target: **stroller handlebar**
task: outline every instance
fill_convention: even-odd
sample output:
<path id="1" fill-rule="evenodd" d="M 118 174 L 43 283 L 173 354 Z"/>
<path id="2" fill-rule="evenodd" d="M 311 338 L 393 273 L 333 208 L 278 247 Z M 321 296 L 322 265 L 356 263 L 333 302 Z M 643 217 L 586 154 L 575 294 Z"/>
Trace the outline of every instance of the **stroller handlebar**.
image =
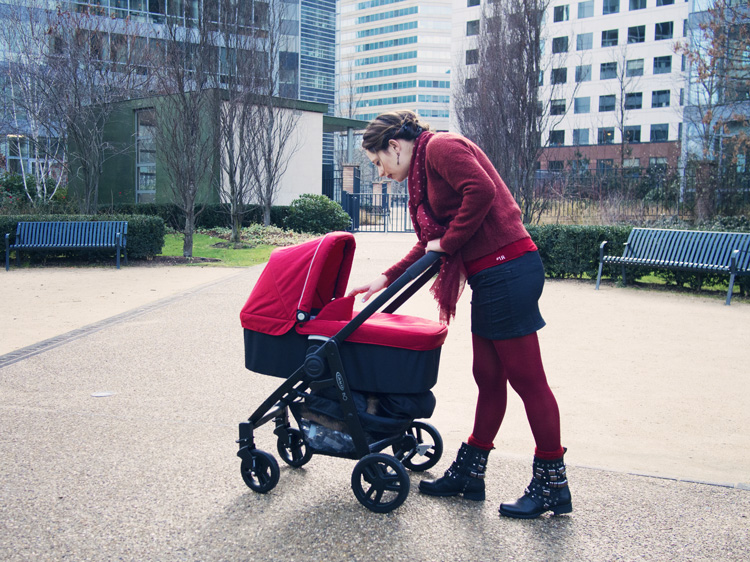
<path id="1" fill-rule="evenodd" d="M 399 277 L 378 295 L 350 322 L 333 337 L 337 340 L 343 341 L 368 319 L 402 290 L 410 282 L 419 277 L 410 287 L 398 296 L 383 312 L 392 313 L 426 283 L 439 269 L 443 253 L 439 252 L 429 251 L 412 265 Z"/>

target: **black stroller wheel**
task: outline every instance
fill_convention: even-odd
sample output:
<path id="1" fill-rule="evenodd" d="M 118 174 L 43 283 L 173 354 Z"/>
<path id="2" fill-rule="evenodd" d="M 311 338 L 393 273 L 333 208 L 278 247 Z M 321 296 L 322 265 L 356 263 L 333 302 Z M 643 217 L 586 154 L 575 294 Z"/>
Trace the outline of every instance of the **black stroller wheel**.
<path id="1" fill-rule="evenodd" d="M 288 438 L 284 438 L 284 435 L 280 435 L 277 442 L 277 450 L 282 460 L 290 466 L 297 468 L 306 464 L 313 456 L 312 450 L 308 446 L 301 431 L 293 428 L 288 428 L 287 431 Z"/>
<path id="2" fill-rule="evenodd" d="M 409 494 L 410 482 L 408 475 L 402 464 L 392 456 L 380 453 L 374 453 L 365 456 L 356 464 L 352 474 L 351 486 L 355 495 L 362 505 L 374 512 L 385 513 L 392 511 L 401 505 Z"/>
<path id="3" fill-rule="evenodd" d="M 241 465 L 241 474 L 246 485 L 254 491 L 258 493 L 265 493 L 271 490 L 277 485 L 280 476 L 280 472 L 278 464 L 275 458 L 270 454 L 260 450 L 253 450 L 251 453 L 251 460 L 243 459 Z"/>
<path id="4" fill-rule="evenodd" d="M 443 448 L 443 440 L 435 427 L 427 423 L 419 421 L 413 421 L 407 430 L 403 440 L 392 447 L 394 455 L 407 469 L 417 472 L 428 470 L 437 464 L 442 456 Z"/>

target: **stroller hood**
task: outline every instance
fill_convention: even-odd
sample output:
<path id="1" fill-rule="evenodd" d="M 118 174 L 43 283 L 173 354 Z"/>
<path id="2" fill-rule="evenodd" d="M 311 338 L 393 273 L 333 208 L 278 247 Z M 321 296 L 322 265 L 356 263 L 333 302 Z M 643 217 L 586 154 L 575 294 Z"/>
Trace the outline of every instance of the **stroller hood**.
<path id="1" fill-rule="evenodd" d="M 298 322 L 307 319 L 331 301 L 344 295 L 351 270 L 355 248 L 355 239 L 351 233 L 335 232 L 301 244 L 274 250 L 240 314 L 241 323 L 244 328 L 269 335 L 278 336 L 286 333 Z"/>

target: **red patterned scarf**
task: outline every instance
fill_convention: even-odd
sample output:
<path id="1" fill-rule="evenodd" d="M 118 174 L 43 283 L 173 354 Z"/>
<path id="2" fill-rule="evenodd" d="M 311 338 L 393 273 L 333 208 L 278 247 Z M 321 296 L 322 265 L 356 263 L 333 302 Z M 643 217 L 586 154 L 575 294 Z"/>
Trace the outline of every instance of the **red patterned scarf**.
<path id="1" fill-rule="evenodd" d="M 431 210 L 427 195 L 426 150 L 428 142 L 434 133 L 425 130 L 414 140 L 413 156 L 408 175 L 409 209 L 413 226 L 419 240 L 424 244 L 432 240 L 441 238 L 449 228 L 439 223 Z M 462 256 L 460 250 L 452 255 L 445 254 L 438 277 L 431 288 L 431 292 L 436 300 L 440 311 L 440 321 L 449 324 L 451 319 L 455 316 L 457 302 L 463 290 L 466 278 Z"/>

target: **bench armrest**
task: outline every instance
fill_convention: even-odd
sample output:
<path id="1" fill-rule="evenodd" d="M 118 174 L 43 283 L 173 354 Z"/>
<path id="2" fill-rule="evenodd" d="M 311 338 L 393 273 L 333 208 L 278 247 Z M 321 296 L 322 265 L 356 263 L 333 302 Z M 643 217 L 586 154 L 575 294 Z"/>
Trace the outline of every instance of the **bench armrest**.
<path id="1" fill-rule="evenodd" d="M 604 253 L 604 249 L 608 242 L 608 241 L 604 240 L 600 245 L 599 253 L 599 257 L 600 263 L 603 259 Z"/>

